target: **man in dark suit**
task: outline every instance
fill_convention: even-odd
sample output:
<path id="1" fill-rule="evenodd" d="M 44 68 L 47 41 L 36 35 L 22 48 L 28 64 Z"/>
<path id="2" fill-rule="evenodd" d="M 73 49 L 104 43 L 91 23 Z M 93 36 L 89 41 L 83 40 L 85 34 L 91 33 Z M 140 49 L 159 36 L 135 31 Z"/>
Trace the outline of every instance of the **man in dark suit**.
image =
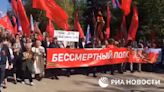
<path id="1" fill-rule="evenodd" d="M 42 45 L 44 48 L 48 48 L 50 44 L 49 38 L 48 37 L 44 37 L 46 38 L 42 41 Z"/>
<path id="2" fill-rule="evenodd" d="M 52 39 L 54 40 L 50 43 L 49 48 L 60 48 L 59 44 L 58 43 L 57 38 L 56 37 Z M 54 78 L 58 80 L 60 78 L 57 77 L 57 73 L 58 69 L 50 69 L 51 74 L 55 74 L 53 75 L 52 75 L 51 79 L 55 79 Z"/>
<path id="3" fill-rule="evenodd" d="M 54 40 L 50 43 L 49 48 L 60 48 L 59 44 L 58 43 L 58 42 L 56 37 L 52 39 Z"/>

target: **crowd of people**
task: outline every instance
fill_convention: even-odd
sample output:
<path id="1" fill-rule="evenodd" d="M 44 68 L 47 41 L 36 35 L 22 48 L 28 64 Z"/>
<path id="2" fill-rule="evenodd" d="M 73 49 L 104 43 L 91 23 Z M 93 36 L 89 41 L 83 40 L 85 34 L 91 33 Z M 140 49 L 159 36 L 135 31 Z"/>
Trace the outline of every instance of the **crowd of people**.
<path id="1" fill-rule="evenodd" d="M 57 38 L 50 39 L 49 37 L 45 35 L 42 40 L 38 39 L 36 34 L 34 33 L 31 37 L 27 37 L 23 36 L 21 32 L 20 32 L 15 35 L 9 33 L 5 30 L 1 28 L 0 31 L 0 87 L 6 88 L 7 86 L 7 80 L 9 73 L 12 73 L 14 82 L 15 85 L 19 81 L 23 84 L 25 84 L 25 79 L 29 79 L 29 83 L 32 87 L 34 85 L 33 80 L 35 78 L 39 80 L 40 80 L 45 76 L 46 56 L 46 48 L 105 48 L 105 47 L 109 48 L 118 47 L 137 48 L 141 48 L 146 49 L 152 47 L 150 48 L 155 48 L 159 47 L 156 43 L 144 42 L 141 39 L 138 43 L 135 41 L 129 41 L 126 45 L 124 40 L 116 41 L 114 39 L 110 39 L 103 42 L 98 40 L 95 46 L 94 40 L 84 45 L 85 41 L 80 39 L 79 43 L 75 43 L 74 46 L 69 45 L 65 46 L 62 42 L 57 41 Z M 124 63 L 115 65 L 110 65 L 91 67 L 85 68 L 85 72 L 83 72 L 87 75 L 89 75 L 89 73 L 93 73 L 93 76 L 96 77 L 96 72 L 100 71 L 104 73 L 111 71 L 111 74 L 114 74 L 114 70 L 117 68 L 120 73 L 122 73 L 127 70 L 126 69 L 126 65 L 127 64 Z M 58 79 L 56 72 L 56 69 L 49 69 L 50 73 L 54 75 L 51 76 L 52 79 Z M 66 69 L 67 71 L 67 75 L 70 76 L 71 69 Z M 133 64 L 130 64 L 130 69 L 132 72 L 134 71 L 133 66 Z M 141 64 L 139 64 L 139 66 L 138 70 L 141 71 Z"/>
<path id="2" fill-rule="evenodd" d="M 32 75 L 36 75 L 34 76 L 41 78 L 43 75 L 44 77 L 45 59 L 46 53 L 45 47 L 42 46 L 42 41 L 35 39 L 35 36 L 33 39 L 30 37 L 25 37 L 20 33 L 19 33 L 15 35 L 11 34 L 4 29 L 1 28 L 0 33 L 0 70 L 0 86 L 1 88 L 3 83 L 3 87 L 6 88 L 7 80 L 9 73 L 12 73 L 14 81 L 14 84 L 17 84 L 17 79 L 20 78 L 22 83 L 24 84 L 24 81 L 26 78 L 29 79 L 30 85 L 33 85 L 33 79 Z"/>

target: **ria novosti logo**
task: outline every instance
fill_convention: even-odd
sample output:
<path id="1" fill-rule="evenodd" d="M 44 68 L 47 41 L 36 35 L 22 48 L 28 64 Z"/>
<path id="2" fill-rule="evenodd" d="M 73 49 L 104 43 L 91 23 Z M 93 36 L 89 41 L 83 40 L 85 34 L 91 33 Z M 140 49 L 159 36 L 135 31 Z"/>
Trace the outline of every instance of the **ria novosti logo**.
<path id="1" fill-rule="evenodd" d="M 109 79 L 106 77 L 101 77 L 98 81 L 99 86 L 103 88 L 104 88 L 108 87 L 109 83 Z"/>
<path id="2" fill-rule="evenodd" d="M 123 85 L 128 85 L 137 86 L 142 85 L 140 86 L 151 85 L 160 85 L 161 81 L 160 83 L 160 80 L 156 79 L 110 79 L 110 81 L 108 77 L 101 77 L 98 81 L 99 86 L 103 88 L 105 88 L 109 86 L 110 85 L 120 85 L 118 86 Z"/>

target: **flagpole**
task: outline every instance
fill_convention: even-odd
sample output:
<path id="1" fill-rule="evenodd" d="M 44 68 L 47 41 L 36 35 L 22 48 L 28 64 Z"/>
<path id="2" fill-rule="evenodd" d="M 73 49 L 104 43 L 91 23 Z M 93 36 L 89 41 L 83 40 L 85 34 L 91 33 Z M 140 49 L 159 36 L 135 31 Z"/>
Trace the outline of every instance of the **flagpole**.
<path id="1" fill-rule="evenodd" d="M 93 44 L 93 48 L 97 47 L 96 46 L 96 42 L 97 32 L 98 21 L 97 23 L 97 16 L 95 16 L 94 11 L 93 9 L 93 17 L 95 18 L 96 22 L 94 26 L 94 35 Z M 98 2 L 97 0 L 96 1 L 96 6 L 94 3 L 94 8 L 96 8 L 97 10 L 98 6 L 97 8 Z"/>
<path id="2" fill-rule="evenodd" d="M 94 35 L 93 44 L 93 48 L 97 47 L 96 46 L 96 42 L 97 30 L 97 20 L 96 18 L 96 22 L 94 26 Z M 93 17 L 95 17 L 94 10 L 93 12 Z"/>
<path id="3" fill-rule="evenodd" d="M 93 48 L 97 47 L 96 46 L 96 42 L 97 30 L 97 21 L 96 21 L 94 33 L 94 43 Z"/>

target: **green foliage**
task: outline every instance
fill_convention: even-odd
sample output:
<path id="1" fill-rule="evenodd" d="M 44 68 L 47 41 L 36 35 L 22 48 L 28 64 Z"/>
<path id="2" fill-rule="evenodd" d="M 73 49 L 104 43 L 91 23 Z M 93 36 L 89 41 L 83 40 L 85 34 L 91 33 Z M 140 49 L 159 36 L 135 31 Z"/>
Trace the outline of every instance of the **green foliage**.
<path id="1" fill-rule="evenodd" d="M 164 30 L 163 32 L 164 28 L 164 0 L 138 0 L 139 15 L 140 25 L 140 30 L 142 31 L 143 35 L 144 36 L 148 39 L 152 39 L 151 38 L 150 34 L 152 33 L 155 34 L 155 35 L 157 39 L 161 39 L 164 38 Z"/>

